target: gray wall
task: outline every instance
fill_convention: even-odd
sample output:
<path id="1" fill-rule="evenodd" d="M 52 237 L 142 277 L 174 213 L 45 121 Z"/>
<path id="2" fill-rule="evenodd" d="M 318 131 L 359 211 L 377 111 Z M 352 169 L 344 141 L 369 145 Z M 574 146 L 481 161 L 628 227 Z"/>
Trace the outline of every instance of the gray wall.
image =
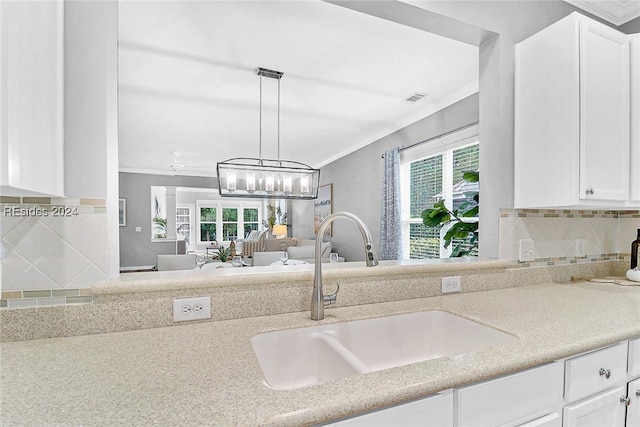
<path id="1" fill-rule="evenodd" d="M 499 208 L 513 208 L 513 172 L 515 44 L 578 9 L 561 0 L 539 1 L 521 1 L 425 1 L 419 3 L 430 11 L 489 31 L 498 35 L 481 41 L 479 59 L 480 67 L 479 86 L 481 95 L 474 101 L 479 107 L 478 113 L 481 139 L 480 166 L 482 173 L 481 189 L 482 193 L 480 255 L 484 257 L 498 257 Z M 352 211 L 363 218 L 379 243 L 381 171 L 380 155 L 385 149 L 398 145 L 409 145 L 455 128 L 469 122 L 468 109 L 455 105 L 372 144 L 323 168 L 321 174 L 322 183 L 334 182 L 334 210 Z M 335 222 L 333 244 L 349 260 L 363 259 L 357 236 L 350 226 Z M 306 226 L 302 224 L 313 210 L 312 204 L 294 205 L 300 234 L 309 232 L 311 225 Z M 418 20 L 422 9 L 407 7 L 395 14 L 393 20 L 407 25 Z M 634 32 L 635 24 L 630 22 L 623 30 Z M 421 30 L 429 26 L 426 15 L 420 26 Z M 462 108 L 463 113 L 458 113 L 457 108 Z"/>
<path id="2" fill-rule="evenodd" d="M 176 242 L 151 242 L 151 204 L 150 186 L 159 186 L 197 187 L 206 188 L 217 188 L 217 178 L 159 175 L 127 173 L 121 172 L 119 176 L 119 187 L 120 191 L 119 198 L 126 198 L 127 211 L 126 226 L 120 228 L 119 232 L 120 242 L 120 267 L 152 266 L 156 264 L 156 254 L 176 254 Z M 141 227 L 141 232 L 135 232 L 135 227 Z"/>
<path id="3" fill-rule="evenodd" d="M 333 211 L 347 211 L 356 214 L 368 225 L 379 251 L 380 231 L 381 195 L 383 167 L 382 154 L 387 150 L 399 146 L 407 146 L 478 121 L 479 113 L 479 95 L 474 94 L 438 112 L 369 145 L 322 168 L 321 184 L 333 183 Z M 335 250 L 349 261 L 364 260 L 364 250 L 361 244 L 361 237 L 356 227 L 348 221 L 339 220 L 333 223 L 333 236 L 330 240 Z M 309 220 L 313 215 L 313 203 L 297 201 L 293 203 L 294 225 L 294 236 L 313 236 L 313 225 Z"/>

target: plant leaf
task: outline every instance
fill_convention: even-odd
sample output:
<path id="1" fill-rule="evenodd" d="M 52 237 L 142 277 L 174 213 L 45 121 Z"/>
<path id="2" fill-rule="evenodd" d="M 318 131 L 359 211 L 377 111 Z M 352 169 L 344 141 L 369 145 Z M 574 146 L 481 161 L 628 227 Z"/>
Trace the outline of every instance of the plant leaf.
<path id="1" fill-rule="evenodd" d="M 468 182 L 479 182 L 479 171 L 464 171 L 463 174 L 463 179 Z"/>
<path id="2" fill-rule="evenodd" d="M 477 205 L 461 213 L 461 216 L 464 217 L 477 217 L 479 212 L 479 208 Z"/>
<path id="3" fill-rule="evenodd" d="M 445 223 L 449 221 L 451 217 L 448 211 L 444 211 L 440 209 L 425 209 L 422 213 L 423 224 L 427 226 L 431 226 L 431 227 L 440 225 L 441 223 Z"/>

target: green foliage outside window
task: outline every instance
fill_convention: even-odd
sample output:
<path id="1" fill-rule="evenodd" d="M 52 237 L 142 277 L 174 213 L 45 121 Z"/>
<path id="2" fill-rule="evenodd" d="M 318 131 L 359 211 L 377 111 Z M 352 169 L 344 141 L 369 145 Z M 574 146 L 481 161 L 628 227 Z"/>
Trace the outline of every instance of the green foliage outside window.
<path id="1" fill-rule="evenodd" d="M 478 222 L 465 222 L 463 218 L 473 218 L 478 216 L 479 210 L 479 191 L 472 191 L 470 192 L 465 192 L 466 200 L 460 204 L 457 208 L 450 210 L 446 207 L 444 199 L 436 202 L 431 209 L 426 209 L 422 212 L 423 224 L 429 227 L 441 226 L 452 224 L 444 236 L 444 247 L 447 248 L 453 243 L 454 245 L 451 253 L 451 257 L 460 257 L 470 255 L 477 251 L 478 243 Z M 465 171 L 463 174 L 463 180 L 470 183 L 479 182 L 479 171 Z"/>
<path id="2" fill-rule="evenodd" d="M 214 223 L 201 223 L 200 226 L 200 231 L 201 241 L 216 241 L 216 224 Z"/>
<path id="3" fill-rule="evenodd" d="M 200 208 L 200 216 L 201 214 L 200 220 L 202 221 L 211 222 L 215 222 L 217 218 L 216 215 L 216 208 L 212 207 L 207 207 L 209 208 Z"/>

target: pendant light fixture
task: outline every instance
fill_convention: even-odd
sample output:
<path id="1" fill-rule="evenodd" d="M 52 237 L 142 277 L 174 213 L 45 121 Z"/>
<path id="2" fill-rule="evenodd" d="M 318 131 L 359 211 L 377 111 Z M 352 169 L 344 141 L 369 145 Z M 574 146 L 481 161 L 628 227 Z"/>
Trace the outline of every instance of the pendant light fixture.
<path id="1" fill-rule="evenodd" d="M 282 72 L 258 67 L 257 73 L 260 77 L 260 123 L 259 158 L 233 158 L 217 163 L 217 171 L 219 194 L 223 197 L 297 199 L 313 199 L 317 198 L 320 171 L 300 162 L 285 160 L 280 160 L 280 79 L 284 76 Z M 272 78 L 278 80 L 277 140 L 278 148 L 276 160 L 262 158 L 262 77 Z"/>

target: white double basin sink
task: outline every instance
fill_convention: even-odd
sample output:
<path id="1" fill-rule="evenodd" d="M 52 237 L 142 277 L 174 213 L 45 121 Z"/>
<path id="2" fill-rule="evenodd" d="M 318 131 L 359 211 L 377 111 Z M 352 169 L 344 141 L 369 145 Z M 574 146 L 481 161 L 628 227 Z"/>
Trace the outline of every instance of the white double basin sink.
<path id="1" fill-rule="evenodd" d="M 447 312 L 432 310 L 324 325 L 291 329 L 260 334 L 252 337 L 251 342 L 268 385 L 277 389 L 292 389 L 314 385 L 341 378 L 469 352 L 514 341 L 515 337 L 509 334 Z"/>

